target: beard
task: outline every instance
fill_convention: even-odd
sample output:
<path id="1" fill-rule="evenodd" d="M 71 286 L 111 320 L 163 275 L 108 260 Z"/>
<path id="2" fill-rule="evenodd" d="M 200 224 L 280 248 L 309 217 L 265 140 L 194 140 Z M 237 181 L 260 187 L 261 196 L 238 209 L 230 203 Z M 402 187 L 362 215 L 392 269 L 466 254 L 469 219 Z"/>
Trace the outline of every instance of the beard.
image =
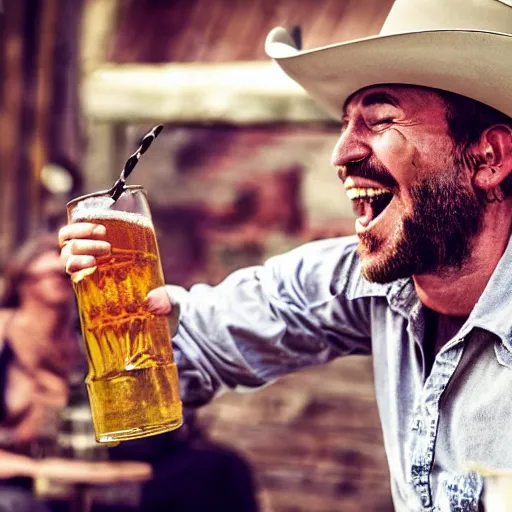
<path id="1" fill-rule="evenodd" d="M 470 256 L 474 238 L 481 228 L 485 202 L 475 194 L 474 190 L 461 179 L 456 169 L 446 173 L 432 176 L 417 183 L 411 188 L 412 206 L 413 214 L 402 219 L 401 225 L 397 226 L 396 238 L 392 247 L 387 249 L 383 247 L 384 241 L 371 233 L 361 234 L 358 248 L 362 263 L 362 274 L 367 280 L 379 283 L 387 283 L 401 278 L 453 269 L 460 269 Z M 374 262 L 365 262 L 364 254 L 370 255 L 382 251 L 382 256 L 376 257 Z"/>

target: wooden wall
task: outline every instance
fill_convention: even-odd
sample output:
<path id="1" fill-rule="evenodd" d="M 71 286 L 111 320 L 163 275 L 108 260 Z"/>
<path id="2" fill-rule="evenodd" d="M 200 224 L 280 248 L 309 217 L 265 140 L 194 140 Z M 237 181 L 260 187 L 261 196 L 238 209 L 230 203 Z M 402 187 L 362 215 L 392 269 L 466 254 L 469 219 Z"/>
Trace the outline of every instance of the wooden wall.
<path id="1" fill-rule="evenodd" d="M 109 47 L 109 60 L 118 63 L 205 62 L 221 62 L 247 60 L 265 60 L 264 43 L 267 34 L 274 26 L 301 27 L 303 47 L 308 48 L 334 43 L 378 33 L 394 0 L 217 0 L 213 1 L 199 0 L 176 0 L 172 1 L 148 0 L 126 0 L 120 6 L 117 29 Z"/>
<path id="2" fill-rule="evenodd" d="M 393 508 L 390 500 L 389 479 L 378 418 L 375 406 L 371 372 L 371 359 L 361 357 L 351 357 L 333 363 L 324 368 L 310 370 L 284 378 L 265 390 L 243 395 L 230 394 L 219 398 L 215 403 L 201 410 L 201 416 L 208 426 L 212 437 L 241 451 L 254 466 L 259 486 L 262 510 L 268 512 L 391 512 Z"/>
<path id="3" fill-rule="evenodd" d="M 80 180 L 79 166 L 81 147 L 77 94 L 77 51 L 79 26 L 82 4 L 81 0 L 25 0 L 7 1 L 3 0 L 0 15 L 0 130 L 0 182 L 0 268 L 11 251 L 37 229 L 50 226 L 52 194 L 41 182 L 41 173 L 46 164 L 55 163 L 66 169 L 72 183 L 68 192 L 72 194 L 79 190 Z M 61 213 L 66 198 L 59 202 Z"/>

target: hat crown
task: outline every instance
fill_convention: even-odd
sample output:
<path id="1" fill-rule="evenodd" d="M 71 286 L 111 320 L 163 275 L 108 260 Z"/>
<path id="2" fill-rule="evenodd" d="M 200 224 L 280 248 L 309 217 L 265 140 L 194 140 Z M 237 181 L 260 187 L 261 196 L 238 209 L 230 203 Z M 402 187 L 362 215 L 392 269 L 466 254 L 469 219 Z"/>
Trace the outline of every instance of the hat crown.
<path id="1" fill-rule="evenodd" d="M 419 31 L 451 29 L 488 31 L 512 34 L 512 0 L 396 0 L 379 34 L 386 35 Z"/>

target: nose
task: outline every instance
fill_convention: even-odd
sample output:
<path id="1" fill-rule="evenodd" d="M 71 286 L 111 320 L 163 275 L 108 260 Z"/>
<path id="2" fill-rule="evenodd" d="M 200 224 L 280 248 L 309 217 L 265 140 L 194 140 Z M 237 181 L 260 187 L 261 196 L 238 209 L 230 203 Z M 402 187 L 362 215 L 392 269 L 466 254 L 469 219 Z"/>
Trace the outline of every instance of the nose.
<path id="1" fill-rule="evenodd" d="M 354 124 L 350 123 L 342 132 L 332 152 L 331 161 L 332 165 L 336 167 L 342 167 L 349 163 L 363 160 L 369 157 L 371 153 L 371 148 L 367 141 L 364 140 L 363 136 Z"/>

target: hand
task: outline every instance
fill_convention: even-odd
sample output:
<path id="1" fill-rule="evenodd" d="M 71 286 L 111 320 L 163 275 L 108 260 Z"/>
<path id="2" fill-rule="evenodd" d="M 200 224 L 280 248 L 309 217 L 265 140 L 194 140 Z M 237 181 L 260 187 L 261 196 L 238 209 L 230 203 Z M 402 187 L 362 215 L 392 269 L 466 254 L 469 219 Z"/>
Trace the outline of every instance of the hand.
<path id="1" fill-rule="evenodd" d="M 100 224 L 81 222 L 69 224 L 61 228 L 58 235 L 61 252 L 61 257 L 64 261 L 66 266 L 66 272 L 71 275 L 86 269 L 91 269 L 97 265 L 96 257 L 107 256 L 111 254 L 111 244 L 105 240 L 106 236 L 106 227 Z M 156 315 L 171 315 L 171 322 L 179 316 L 179 307 L 173 307 L 164 286 L 150 291 L 146 299 L 146 304 L 149 311 Z"/>
<path id="2" fill-rule="evenodd" d="M 160 287 L 150 291 L 146 299 L 146 307 L 148 311 L 156 315 L 167 315 L 171 313 L 172 307 L 171 302 L 167 293 L 165 287 Z"/>
<path id="3" fill-rule="evenodd" d="M 149 312 L 159 316 L 168 315 L 170 316 L 171 337 L 175 335 L 177 331 L 179 322 L 180 309 L 178 304 L 172 304 L 166 289 L 165 287 L 159 287 L 149 292 L 146 301 L 146 307 Z"/>
<path id="4" fill-rule="evenodd" d="M 106 256 L 110 255 L 111 249 L 110 243 L 105 240 L 106 236 L 106 229 L 103 225 L 83 222 L 79 222 L 66 225 L 60 229 L 58 237 L 61 250 L 61 257 L 65 263 L 67 273 L 71 275 L 81 270 L 92 268 L 97 265 L 96 258 L 100 256 Z"/>

